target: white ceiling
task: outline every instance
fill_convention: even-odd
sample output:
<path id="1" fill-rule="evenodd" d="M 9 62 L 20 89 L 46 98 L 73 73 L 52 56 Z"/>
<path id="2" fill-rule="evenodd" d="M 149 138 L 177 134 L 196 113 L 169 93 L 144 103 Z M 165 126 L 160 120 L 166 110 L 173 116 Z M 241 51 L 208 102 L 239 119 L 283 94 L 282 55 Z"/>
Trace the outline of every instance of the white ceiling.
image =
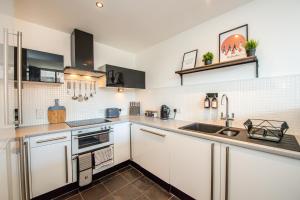
<path id="1" fill-rule="evenodd" d="M 71 33 L 74 27 L 94 34 L 95 40 L 101 43 L 132 52 L 137 52 L 148 47 L 186 30 L 198 24 L 215 16 L 219 15 L 248 2 L 252 0 L 102 0 L 104 7 L 100 9 L 95 6 L 96 0 L 16 0 L 16 16 L 21 19 L 63 31 L 64 32 Z"/>

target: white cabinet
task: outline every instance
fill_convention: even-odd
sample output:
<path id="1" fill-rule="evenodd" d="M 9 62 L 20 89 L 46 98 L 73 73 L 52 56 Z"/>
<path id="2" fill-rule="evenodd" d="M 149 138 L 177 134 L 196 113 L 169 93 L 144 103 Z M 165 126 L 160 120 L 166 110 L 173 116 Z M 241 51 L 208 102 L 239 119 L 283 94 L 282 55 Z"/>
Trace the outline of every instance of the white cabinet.
<path id="1" fill-rule="evenodd" d="M 300 200 L 300 192 L 299 188 L 300 182 L 300 161 L 284 157 L 261 152 L 238 147 L 222 144 L 221 151 L 221 168 L 222 174 L 221 178 L 222 192 L 222 200 L 278 200 Z M 226 171 L 226 165 L 227 167 L 227 174 Z M 227 198 L 225 197 L 227 192 Z"/>
<path id="2" fill-rule="evenodd" d="M 29 163 L 31 182 L 31 196 L 34 197 L 38 196 L 56 189 L 72 182 L 72 175 L 71 152 L 70 132 L 65 132 L 38 137 L 30 138 L 30 165 Z"/>
<path id="3" fill-rule="evenodd" d="M 169 183 L 170 158 L 169 147 L 168 143 L 169 137 L 169 133 L 166 131 L 136 124 L 133 124 L 132 127 L 132 153 L 133 161 L 135 162 L 147 170 L 166 182 Z"/>
<path id="4" fill-rule="evenodd" d="M 212 194 L 215 199 L 220 199 L 220 144 L 215 142 L 185 135 L 173 133 L 169 136 L 170 138 L 170 152 L 171 156 L 170 163 L 170 184 L 180 190 L 184 192 L 190 196 L 196 199 L 206 200 L 210 200 Z"/>
<path id="5" fill-rule="evenodd" d="M 130 159 L 130 123 L 128 122 L 124 123 L 121 123 L 113 125 L 114 139 L 114 164 L 118 164 L 128 160 Z"/>

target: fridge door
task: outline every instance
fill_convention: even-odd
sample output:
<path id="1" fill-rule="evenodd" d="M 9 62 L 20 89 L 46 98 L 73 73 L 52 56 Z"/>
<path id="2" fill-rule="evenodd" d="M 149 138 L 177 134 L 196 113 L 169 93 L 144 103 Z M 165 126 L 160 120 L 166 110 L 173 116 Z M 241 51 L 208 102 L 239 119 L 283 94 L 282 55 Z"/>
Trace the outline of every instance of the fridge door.
<path id="1" fill-rule="evenodd" d="M 20 154 L 19 145 L 15 135 L 15 118 L 14 109 L 18 104 L 16 101 L 17 94 L 14 88 L 14 59 L 13 46 L 17 45 L 17 41 L 15 33 L 14 20 L 14 0 L 1 0 L 0 13 L 0 181 L 0 200 L 18 200 L 20 199 L 24 200 L 20 188 L 21 183 L 20 174 L 20 160 L 19 158 Z"/>

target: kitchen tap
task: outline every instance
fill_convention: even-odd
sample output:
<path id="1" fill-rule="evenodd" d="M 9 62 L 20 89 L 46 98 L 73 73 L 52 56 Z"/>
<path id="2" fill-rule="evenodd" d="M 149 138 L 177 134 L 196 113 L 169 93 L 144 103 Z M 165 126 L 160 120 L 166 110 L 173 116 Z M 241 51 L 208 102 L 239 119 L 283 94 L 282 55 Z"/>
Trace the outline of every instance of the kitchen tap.
<path id="1" fill-rule="evenodd" d="M 225 104 L 223 102 L 224 98 L 226 101 L 226 114 L 224 118 L 223 113 L 222 111 L 221 115 L 221 119 L 223 120 L 227 120 L 226 121 L 225 123 L 226 127 L 231 127 L 232 122 L 234 119 L 234 113 L 232 113 L 232 117 L 230 119 L 229 114 L 229 102 L 228 98 L 226 94 L 223 94 L 222 98 L 221 99 L 221 105 Z"/>

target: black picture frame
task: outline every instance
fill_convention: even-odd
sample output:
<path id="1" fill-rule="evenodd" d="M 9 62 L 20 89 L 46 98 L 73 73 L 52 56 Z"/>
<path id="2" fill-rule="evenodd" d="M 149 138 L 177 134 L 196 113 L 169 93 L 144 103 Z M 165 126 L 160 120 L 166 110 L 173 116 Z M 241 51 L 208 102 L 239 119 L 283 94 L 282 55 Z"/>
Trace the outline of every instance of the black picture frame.
<path id="1" fill-rule="evenodd" d="M 197 63 L 198 51 L 198 49 L 197 49 L 184 53 L 182 61 L 181 70 L 185 70 L 182 68 L 184 67 L 184 63 L 186 55 L 190 54 L 194 52 L 196 52 L 196 55 L 195 55 L 193 67 L 195 68 Z"/>
<path id="2" fill-rule="evenodd" d="M 221 62 L 221 36 L 224 34 L 240 29 L 245 27 L 246 29 L 246 39 L 248 42 L 249 36 L 249 28 L 248 24 L 244 24 L 244 25 L 228 30 L 219 34 L 219 47 L 218 45 L 219 51 L 219 62 Z"/>

